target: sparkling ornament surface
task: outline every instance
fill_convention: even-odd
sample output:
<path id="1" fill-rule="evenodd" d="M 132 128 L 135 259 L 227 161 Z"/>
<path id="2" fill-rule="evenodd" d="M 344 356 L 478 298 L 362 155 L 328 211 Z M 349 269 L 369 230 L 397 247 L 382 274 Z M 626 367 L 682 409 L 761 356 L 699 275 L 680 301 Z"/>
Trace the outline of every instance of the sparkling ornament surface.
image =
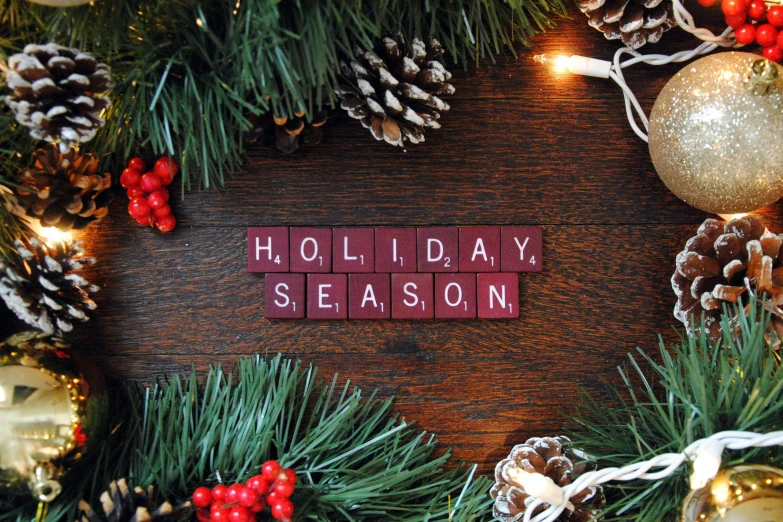
<path id="1" fill-rule="evenodd" d="M 651 157 L 659 176 L 671 191 L 690 205 L 709 212 L 721 214 L 746 213 L 773 203 L 783 195 L 783 95 L 777 88 L 767 93 L 754 92 L 749 79 L 753 64 L 762 57 L 749 53 L 725 52 L 702 58 L 682 69 L 663 88 L 655 103 L 650 117 L 649 144 Z"/>
<path id="2" fill-rule="evenodd" d="M 684 501 L 681 522 L 783 522 L 783 470 L 768 466 L 758 465 L 743 465 L 723 470 L 704 488 L 692 492 Z"/>

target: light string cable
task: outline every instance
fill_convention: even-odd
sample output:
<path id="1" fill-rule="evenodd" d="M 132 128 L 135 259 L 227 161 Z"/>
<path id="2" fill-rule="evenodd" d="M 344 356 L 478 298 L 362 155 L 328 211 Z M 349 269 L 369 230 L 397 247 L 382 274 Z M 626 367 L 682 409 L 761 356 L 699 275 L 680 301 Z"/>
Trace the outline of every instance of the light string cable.
<path id="1" fill-rule="evenodd" d="M 721 462 L 721 456 L 724 450 L 738 450 L 783 445 L 783 431 L 776 431 L 765 434 L 741 431 L 724 431 L 694 442 L 680 453 L 661 454 L 649 460 L 635 463 L 621 467 L 604 468 L 582 474 L 573 482 L 561 488 L 552 484 L 561 494 L 561 502 L 557 504 L 549 504 L 548 508 L 533 517 L 535 510 L 545 504 L 544 500 L 533 497 L 531 502 L 526 506 L 523 522 L 554 522 L 564 510 L 572 508 L 569 499 L 589 488 L 613 481 L 627 481 L 639 479 L 654 481 L 670 476 L 682 465 L 687 462 L 692 462 L 692 472 L 690 480 L 692 489 L 700 489 L 719 473 Z"/>

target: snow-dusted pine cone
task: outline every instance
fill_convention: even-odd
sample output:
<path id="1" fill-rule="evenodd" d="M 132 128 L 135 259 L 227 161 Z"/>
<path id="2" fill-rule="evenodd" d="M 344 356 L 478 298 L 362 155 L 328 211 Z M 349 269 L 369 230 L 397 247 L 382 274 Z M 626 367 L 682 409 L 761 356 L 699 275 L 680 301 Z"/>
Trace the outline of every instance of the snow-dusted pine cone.
<path id="1" fill-rule="evenodd" d="M 185 519 L 189 504 L 175 507 L 167 501 L 161 501 L 156 488 L 152 485 L 145 490 L 137 486 L 132 491 L 124 478 L 110 483 L 109 490 L 103 492 L 100 497 L 100 506 L 92 507 L 85 499 L 79 502 L 80 515 L 76 522 L 165 522 Z"/>
<path id="2" fill-rule="evenodd" d="M 55 144 L 48 144 L 34 152 L 35 163 L 33 168 L 24 169 L 20 174 L 20 184 L 16 191 L 16 197 L 20 206 L 28 216 L 40 219 L 43 226 L 54 226 L 61 230 L 80 229 L 86 227 L 90 222 L 103 218 L 108 212 L 108 205 L 111 199 L 111 175 L 107 173 L 102 174 L 98 172 L 98 158 L 91 154 L 79 155 L 77 149 L 71 148 L 63 155 Z"/>
<path id="3" fill-rule="evenodd" d="M 424 131 L 428 128 L 436 129 L 441 127 L 438 121 L 441 112 L 450 108 L 439 96 L 454 94 L 454 88 L 448 81 L 452 76 L 436 58 L 441 54 L 441 46 L 437 40 L 432 39 L 426 44 L 421 40 L 415 38 L 409 46 L 399 35 L 397 38 L 384 38 L 377 52 L 357 50 L 357 61 L 342 62 L 343 79 L 341 107 L 353 118 L 360 120 L 376 139 L 398 146 L 408 143 L 416 144 L 424 141 Z"/>
<path id="4" fill-rule="evenodd" d="M 639 48 L 648 43 L 655 43 L 659 41 L 663 33 L 676 26 L 676 21 L 674 17 L 672 0 L 577 0 L 578 7 L 588 18 L 588 24 L 602 32 L 607 39 L 611 40 L 620 39 L 624 45 L 633 49 Z"/>
<path id="5" fill-rule="evenodd" d="M 52 142 L 60 142 L 63 151 L 73 144 L 90 140 L 104 123 L 102 112 L 111 105 L 106 95 L 112 85 L 110 67 L 99 62 L 92 54 L 61 46 L 54 43 L 44 45 L 28 44 L 21 53 L 12 55 L 8 60 L 7 85 L 13 92 L 6 97 L 6 102 L 16 116 L 18 123 L 30 128 L 31 137 Z"/>
<path id="6" fill-rule="evenodd" d="M 323 110 L 317 113 L 311 118 L 306 117 L 304 111 L 298 111 L 292 116 L 274 116 L 270 113 L 250 119 L 253 127 L 247 134 L 247 141 L 252 142 L 274 137 L 275 144 L 279 150 L 286 154 L 293 152 L 303 143 L 308 144 L 318 144 L 322 138 L 323 134 L 322 126 L 327 122 L 327 112 Z"/>
<path id="7" fill-rule="evenodd" d="M 64 243 L 51 247 L 35 237 L 27 241 L 16 240 L 15 246 L 19 254 L 18 265 L 10 266 L 0 261 L 0 296 L 15 314 L 27 323 L 49 334 L 67 332 L 73 330 L 73 321 L 85 322 L 89 319 L 87 312 L 95 309 L 96 305 L 87 295 L 91 292 L 96 292 L 98 287 L 91 284 L 77 273 L 82 268 L 95 262 L 94 258 L 84 257 L 79 243 Z"/>
<path id="8" fill-rule="evenodd" d="M 497 464 L 495 471 L 495 483 L 491 489 L 490 494 L 494 500 L 493 515 L 504 522 L 517 522 L 523 519 L 528 501 L 531 497 L 525 492 L 522 486 L 513 480 L 513 470 L 520 470 L 530 473 L 538 473 L 550 478 L 557 486 L 564 487 L 581 474 L 588 470 L 585 462 L 586 456 L 577 451 L 563 449 L 563 442 L 568 442 L 568 437 L 555 437 L 531 438 L 524 443 L 514 447 L 508 457 Z M 592 486 L 569 499 L 574 507 L 574 511 L 564 510 L 556 520 L 562 522 L 585 522 L 603 520 L 600 509 L 606 501 L 601 486 Z M 535 514 L 544 511 L 549 505 L 545 503 L 536 509 Z"/>

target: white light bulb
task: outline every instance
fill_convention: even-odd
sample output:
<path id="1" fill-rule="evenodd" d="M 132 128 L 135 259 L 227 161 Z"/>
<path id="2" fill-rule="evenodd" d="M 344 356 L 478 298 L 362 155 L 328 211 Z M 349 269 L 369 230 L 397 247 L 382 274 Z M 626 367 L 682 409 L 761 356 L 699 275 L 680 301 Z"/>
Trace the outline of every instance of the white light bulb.
<path id="1" fill-rule="evenodd" d="M 695 460 L 693 462 L 693 471 L 691 476 L 690 483 L 692 489 L 699 489 L 705 486 L 709 481 L 715 477 L 720 469 L 721 461 L 721 456 L 724 449 L 723 445 L 716 441 L 707 439 L 704 443 L 700 445 L 697 451 Z"/>

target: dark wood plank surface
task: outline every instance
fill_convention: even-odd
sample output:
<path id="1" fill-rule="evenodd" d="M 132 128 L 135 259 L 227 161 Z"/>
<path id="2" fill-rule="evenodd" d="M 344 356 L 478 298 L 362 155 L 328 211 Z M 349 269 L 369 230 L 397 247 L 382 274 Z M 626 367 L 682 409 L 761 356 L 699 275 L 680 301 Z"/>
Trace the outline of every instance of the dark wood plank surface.
<path id="1" fill-rule="evenodd" d="M 91 354 L 112 383 L 129 377 L 149 381 L 158 374 L 200 369 L 216 362 L 230 367 L 237 358 L 252 353 L 283 353 L 319 365 L 323 376 L 335 373 L 368 391 L 378 388 L 382 397 L 396 397 L 396 408 L 423 429 L 438 434 L 442 443 L 455 447 L 455 458 L 478 462 L 486 472 L 515 444 L 535 435 L 556 434 L 581 385 L 596 389 L 602 376 L 617 381 L 616 368 L 637 345 L 656 350 L 658 332 L 672 340 L 674 298 L 669 281 L 676 253 L 706 215 L 688 206 L 669 193 L 655 173 L 646 146 L 628 127 L 619 90 L 611 81 L 554 74 L 531 59 L 537 53 L 578 53 L 609 60 L 617 46 L 587 26 L 585 18 L 572 8 L 574 18 L 534 40 L 534 48 L 456 73 L 452 110 L 442 116 L 443 129 L 429 134 L 424 145 L 399 149 L 375 142 L 359 124 L 341 115 L 328 122 L 323 143 L 283 157 L 274 149 L 252 147 L 244 169 L 219 192 L 191 193 L 173 204 L 180 226 L 168 237 L 137 226 L 126 216 L 124 195 L 119 194 L 111 215 L 101 225 L 82 234 L 88 252 L 100 260 L 87 275 L 102 286 L 94 320 L 68 337 Z M 520 275 L 521 318 L 513 321 L 406 321 L 340 322 L 274 321 L 263 319 L 264 278 L 246 272 L 246 227 L 270 225 L 467 225 L 530 224 L 544 227 L 544 273 Z M 626 74 L 647 111 L 665 82 L 680 66 L 639 67 Z M 683 34 L 670 33 L 656 51 L 670 51 L 693 46 Z M 761 212 L 772 230 L 781 230 L 780 204 Z M 3 310 L 0 335 L 23 328 Z"/>

